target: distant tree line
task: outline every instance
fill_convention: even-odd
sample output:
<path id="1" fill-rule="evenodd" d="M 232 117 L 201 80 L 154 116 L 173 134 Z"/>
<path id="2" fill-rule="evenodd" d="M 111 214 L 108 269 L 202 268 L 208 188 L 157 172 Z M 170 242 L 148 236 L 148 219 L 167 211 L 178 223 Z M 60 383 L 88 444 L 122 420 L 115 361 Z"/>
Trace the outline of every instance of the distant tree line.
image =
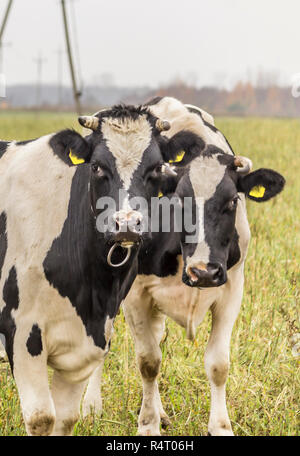
<path id="1" fill-rule="evenodd" d="M 214 87 L 205 87 L 197 88 L 183 81 L 179 80 L 154 90 L 147 87 L 126 87 L 95 85 L 84 87 L 82 101 L 83 109 L 87 112 L 94 112 L 103 107 L 122 102 L 127 103 L 139 104 L 155 96 L 173 96 L 184 102 L 199 106 L 215 115 L 242 116 L 298 117 L 300 117 L 300 97 L 295 97 L 297 90 L 292 91 L 292 87 L 283 87 L 273 83 L 255 85 L 249 82 L 239 82 L 230 90 Z M 5 109 L 31 109 L 74 110 L 71 88 L 63 87 L 61 93 L 61 100 L 59 105 L 57 95 L 58 87 L 54 85 L 46 85 L 42 87 L 41 105 L 36 107 L 35 85 L 20 85 L 7 87 L 7 97 L 0 100 L 0 108 Z"/>
<path id="2" fill-rule="evenodd" d="M 153 96 L 174 96 L 187 103 L 196 105 L 216 115 L 253 116 L 288 117 L 300 117 L 300 99 L 292 95 L 291 87 L 281 87 L 276 85 L 256 87 L 249 83 L 238 82 L 232 90 L 220 89 L 213 87 L 208 87 L 196 88 L 188 85 L 183 82 L 177 82 L 175 83 L 151 92 L 147 94 L 149 99 Z M 137 101 L 145 101 L 141 99 Z"/>

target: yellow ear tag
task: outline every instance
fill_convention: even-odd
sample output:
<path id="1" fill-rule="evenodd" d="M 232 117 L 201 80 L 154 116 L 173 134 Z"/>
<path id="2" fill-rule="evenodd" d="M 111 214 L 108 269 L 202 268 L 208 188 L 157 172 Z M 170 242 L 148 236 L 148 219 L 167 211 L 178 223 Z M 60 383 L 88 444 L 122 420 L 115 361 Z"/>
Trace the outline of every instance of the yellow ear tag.
<path id="1" fill-rule="evenodd" d="M 85 160 L 81 158 L 79 158 L 75 155 L 73 153 L 71 149 L 70 148 L 69 156 L 73 164 L 76 165 L 81 164 L 85 162 Z"/>
<path id="2" fill-rule="evenodd" d="M 181 162 L 185 154 L 185 151 L 183 150 L 179 152 L 174 160 L 169 160 L 169 163 L 176 163 Z"/>
<path id="3" fill-rule="evenodd" d="M 250 196 L 257 198 L 262 198 L 264 196 L 266 188 L 262 186 L 254 186 L 249 193 Z"/>
<path id="4" fill-rule="evenodd" d="M 163 195 L 164 194 L 160 191 L 159 190 L 158 197 L 159 198 L 161 198 Z"/>

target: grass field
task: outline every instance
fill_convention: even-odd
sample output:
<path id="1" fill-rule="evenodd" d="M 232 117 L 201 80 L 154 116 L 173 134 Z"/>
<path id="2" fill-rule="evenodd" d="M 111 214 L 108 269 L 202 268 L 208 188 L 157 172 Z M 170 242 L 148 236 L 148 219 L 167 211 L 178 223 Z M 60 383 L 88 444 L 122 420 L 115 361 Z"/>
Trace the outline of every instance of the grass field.
<path id="1" fill-rule="evenodd" d="M 292 336 L 300 333 L 299 312 L 300 284 L 300 121 L 296 120 L 229 118 L 219 118 L 215 123 L 224 132 L 236 152 L 252 159 L 254 167 L 270 167 L 283 174 L 287 181 L 285 191 L 275 199 L 261 205 L 248 201 L 248 213 L 252 237 L 246 265 L 244 298 L 241 311 L 234 328 L 231 346 L 231 365 L 227 388 L 227 405 L 235 434 L 260 436 L 275 435 L 300 435 L 300 381 L 299 360 L 292 353 Z M 167 435 L 206 435 L 210 400 L 209 388 L 203 365 L 203 356 L 210 329 L 210 314 L 198 329 L 196 343 L 186 340 L 184 330 L 171 321 L 167 320 L 166 335 L 162 345 L 163 359 L 159 381 L 163 404 L 172 421 L 172 427 L 167 430 Z M 74 431 L 74 435 L 136 435 L 137 418 L 141 400 L 141 383 L 136 366 L 132 340 L 122 314 L 117 317 L 110 354 L 106 360 L 102 391 L 104 408 L 102 417 L 78 422 Z M 29 139 L 69 126 L 77 128 L 75 115 L 67 114 L 0 113 L 0 139 Z M 3 362 L 0 366 L 0 435 L 25 435 L 16 388 L 7 364 Z"/>

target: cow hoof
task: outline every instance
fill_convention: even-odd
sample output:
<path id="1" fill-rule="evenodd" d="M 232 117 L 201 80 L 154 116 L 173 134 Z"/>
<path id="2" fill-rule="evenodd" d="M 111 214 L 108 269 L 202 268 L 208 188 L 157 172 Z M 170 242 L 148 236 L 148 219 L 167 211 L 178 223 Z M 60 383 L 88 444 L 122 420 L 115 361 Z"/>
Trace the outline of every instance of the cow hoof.
<path id="1" fill-rule="evenodd" d="M 171 421 L 167 414 L 161 416 L 161 425 L 163 430 L 167 429 L 170 425 L 171 427 Z"/>
<path id="2" fill-rule="evenodd" d="M 137 435 L 140 436 L 161 436 L 160 431 L 156 429 L 150 428 L 146 428 L 142 429 L 139 429 Z"/>
<path id="3" fill-rule="evenodd" d="M 7 355 L 5 351 L 0 350 L 0 363 L 4 363 L 8 361 Z"/>
<path id="4" fill-rule="evenodd" d="M 213 426 L 210 426 L 208 432 L 208 436 L 234 436 L 232 429 L 230 424 L 225 424 L 224 422 L 224 424 L 212 427 Z"/>
<path id="5" fill-rule="evenodd" d="M 55 416 L 49 414 L 49 415 L 39 411 L 37 411 L 27 420 L 26 421 L 26 428 L 29 435 L 36 436 L 46 436 L 50 435 L 53 430 L 55 422 Z"/>

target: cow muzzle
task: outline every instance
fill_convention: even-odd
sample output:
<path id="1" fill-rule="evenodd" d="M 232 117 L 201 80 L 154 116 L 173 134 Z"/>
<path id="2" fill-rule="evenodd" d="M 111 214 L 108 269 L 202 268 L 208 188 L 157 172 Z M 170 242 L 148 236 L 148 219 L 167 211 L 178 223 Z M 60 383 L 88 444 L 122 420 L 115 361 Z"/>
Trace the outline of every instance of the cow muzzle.
<path id="1" fill-rule="evenodd" d="M 133 246 L 140 243 L 142 236 L 141 224 L 143 218 L 142 214 L 136 211 L 128 211 L 120 210 L 113 215 L 113 229 L 111 233 L 110 240 L 113 244 L 108 253 L 107 258 L 107 263 L 112 267 L 119 267 L 124 265 L 129 259 L 131 255 Z"/>
<path id="2" fill-rule="evenodd" d="M 119 243 L 122 247 L 126 247 L 140 242 L 142 235 L 142 224 L 143 216 L 140 212 L 132 210 L 128 212 L 123 210 L 120 210 L 113 215 L 113 219 L 114 225 L 112 235 L 112 241 Z"/>
<path id="3" fill-rule="evenodd" d="M 211 263 L 205 264 L 200 262 L 200 263 L 193 265 L 189 265 L 186 269 L 186 273 L 188 280 L 187 284 L 193 287 L 204 288 L 214 287 L 218 287 L 224 284 L 227 280 L 227 276 L 226 271 L 223 266 L 219 263 Z"/>

